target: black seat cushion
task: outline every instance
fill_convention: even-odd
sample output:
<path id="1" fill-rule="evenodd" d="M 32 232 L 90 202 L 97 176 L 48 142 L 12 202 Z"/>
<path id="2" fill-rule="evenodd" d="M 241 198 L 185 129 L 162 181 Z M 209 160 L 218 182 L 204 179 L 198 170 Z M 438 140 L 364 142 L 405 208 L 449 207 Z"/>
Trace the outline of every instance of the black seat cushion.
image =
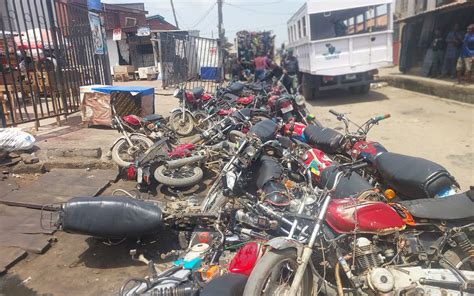
<path id="1" fill-rule="evenodd" d="M 273 121 L 269 119 L 265 119 L 265 120 L 260 121 L 253 126 L 252 127 L 249 131 L 250 134 L 254 134 L 255 135 L 264 143 L 271 140 L 274 140 L 278 131 L 278 124 Z"/>
<path id="2" fill-rule="evenodd" d="M 414 157 L 388 152 L 384 152 L 376 157 L 375 162 L 375 166 L 382 179 L 383 183 L 395 190 L 398 196 L 404 199 L 411 199 L 432 198 L 441 191 L 446 188 L 457 184 L 453 177 L 449 174 L 445 168 L 438 164 L 422 158 Z"/>
<path id="3" fill-rule="evenodd" d="M 244 88 L 244 84 L 243 84 L 239 82 L 234 82 L 228 87 L 228 91 L 233 94 L 239 96 Z"/>
<path id="4" fill-rule="evenodd" d="M 248 277 L 244 275 L 235 273 L 229 273 L 213 279 L 205 285 L 205 286 L 199 295 L 204 296 L 239 296 L 243 295 L 244 290 L 248 279 Z"/>
<path id="5" fill-rule="evenodd" d="M 428 219 L 453 220 L 463 219 L 464 220 L 474 220 L 474 200 L 469 197 L 467 191 L 459 194 L 453 195 L 446 198 L 423 199 L 419 199 L 408 201 L 403 201 L 399 203 L 413 216 L 417 218 Z"/>
<path id="6" fill-rule="evenodd" d="M 200 99 L 202 96 L 204 92 L 204 88 L 202 87 L 196 87 L 191 90 L 191 91 L 193 95 L 194 98 L 196 99 Z"/>
<path id="7" fill-rule="evenodd" d="M 304 131 L 304 136 L 308 144 L 321 150 L 327 153 L 332 154 L 336 153 L 340 149 L 341 143 L 343 139 L 343 135 L 335 130 L 329 128 L 325 128 L 314 125 L 308 125 Z"/>
<path id="8" fill-rule="evenodd" d="M 280 162 L 269 156 L 264 155 L 260 159 L 258 163 L 259 165 L 257 170 L 256 179 L 256 186 L 261 190 L 267 182 L 274 180 L 281 180 L 283 173 L 283 169 Z"/>
<path id="9" fill-rule="evenodd" d="M 335 190 L 332 195 L 335 198 L 345 198 L 355 196 L 365 191 L 373 189 L 369 182 L 363 178 L 355 172 L 351 172 L 353 173 L 349 176 L 343 176 L 337 185 Z M 335 166 L 330 166 L 323 170 L 321 174 L 320 184 L 327 188 L 332 188 L 335 180 L 336 175 L 338 171 Z"/>
<path id="10" fill-rule="evenodd" d="M 150 114 L 152 115 L 148 115 L 143 118 L 144 121 L 146 122 L 150 122 L 163 121 L 164 119 L 165 118 L 161 115 L 157 114 Z"/>
<path id="11" fill-rule="evenodd" d="M 99 197 L 75 197 L 63 205 L 61 221 L 62 229 L 67 232 L 76 233 L 105 238 L 115 239 L 126 238 L 136 238 L 160 232 L 162 223 L 162 210 L 154 203 L 122 196 L 101 196 Z"/>

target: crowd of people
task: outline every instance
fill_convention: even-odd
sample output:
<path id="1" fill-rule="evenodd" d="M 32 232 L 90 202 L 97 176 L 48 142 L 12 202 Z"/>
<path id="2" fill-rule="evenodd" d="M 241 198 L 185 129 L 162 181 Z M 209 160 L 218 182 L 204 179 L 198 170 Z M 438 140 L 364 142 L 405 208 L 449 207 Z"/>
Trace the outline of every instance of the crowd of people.
<path id="1" fill-rule="evenodd" d="M 426 54 L 424 63 L 429 65 L 424 72 L 425 76 L 445 78 L 450 77 L 453 79 L 457 79 L 459 83 L 472 83 L 472 70 L 474 62 L 474 24 L 468 25 L 466 34 L 463 32 L 459 24 L 455 24 L 445 37 L 442 34 L 440 30 L 435 30 L 433 39 Z"/>
<path id="2" fill-rule="evenodd" d="M 231 75 L 233 80 L 249 80 L 257 82 L 266 81 L 271 81 L 272 79 L 276 79 L 280 80 L 290 93 L 296 93 L 299 85 L 298 75 L 299 69 L 298 61 L 294 54 L 293 48 L 288 48 L 286 52 L 282 52 L 279 63 L 262 52 L 257 53 L 256 57 L 251 60 L 241 60 L 235 57 L 231 60 Z"/>

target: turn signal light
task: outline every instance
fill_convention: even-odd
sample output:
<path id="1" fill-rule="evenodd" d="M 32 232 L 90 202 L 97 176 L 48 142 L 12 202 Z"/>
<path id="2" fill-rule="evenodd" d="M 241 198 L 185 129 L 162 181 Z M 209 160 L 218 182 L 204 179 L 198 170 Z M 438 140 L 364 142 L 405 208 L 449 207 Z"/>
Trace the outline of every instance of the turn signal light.
<path id="1" fill-rule="evenodd" d="M 220 274 L 220 270 L 218 266 L 217 265 L 213 265 L 211 266 L 202 268 L 199 270 L 202 280 L 206 281 L 210 281 L 211 280 Z"/>
<path id="2" fill-rule="evenodd" d="M 295 187 L 295 185 L 292 181 L 288 180 L 286 180 L 285 184 L 284 184 L 287 189 L 290 190 Z"/>
<path id="3" fill-rule="evenodd" d="M 211 236 L 209 232 L 200 232 L 198 235 L 198 239 L 199 243 L 209 243 L 211 239 Z"/>
<path id="4" fill-rule="evenodd" d="M 384 192 L 384 196 L 389 200 L 391 200 L 396 197 L 396 194 L 394 190 L 390 189 L 386 189 Z"/>

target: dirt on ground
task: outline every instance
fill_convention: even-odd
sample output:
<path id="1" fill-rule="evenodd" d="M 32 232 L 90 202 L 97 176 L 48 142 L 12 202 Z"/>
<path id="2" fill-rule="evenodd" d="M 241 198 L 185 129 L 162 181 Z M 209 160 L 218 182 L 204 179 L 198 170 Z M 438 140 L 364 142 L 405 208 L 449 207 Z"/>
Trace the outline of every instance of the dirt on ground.
<path id="1" fill-rule="evenodd" d="M 329 92 L 316 101 L 308 102 L 309 109 L 326 125 L 337 128 L 343 127 L 327 110 L 331 109 L 345 113 L 355 122 L 360 123 L 375 115 L 390 113 L 393 117 L 382 122 L 371 131 L 369 138 L 384 144 L 390 151 L 422 157 L 435 161 L 446 167 L 457 179 L 464 190 L 474 183 L 473 160 L 473 152 L 474 110 L 473 106 L 441 99 L 390 87 L 385 87 L 371 91 L 368 95 L 351 95 L 343 91 Z M 142 263 L 132 260 L 129 254 L 130 249 L 134 249 L 137 245 L 132 240 L 116 246 L 106 245 L 104 241 L 78 235 L 74 235 L 58 232 L 55 236 L 57 241 L 44 255 L 31 255 L 11 269 L 6 276 L 0 279 L 0 295 L 116 295 L 121 285 L 127 278 L 134 277 L 141 278 L 147 274 L 147 267 Z M 156 243 L 145 246 L 139 250 L 151 258 L 158 258 L 158 254 L 172 248 L 173 234 L 164 234 Z M 157 112 L 166 114 L 172 105 L 172 98 L 165 97 L 161 108 L 158 104 Z M 157 102 L 162 99 L 158 95 Z"/>

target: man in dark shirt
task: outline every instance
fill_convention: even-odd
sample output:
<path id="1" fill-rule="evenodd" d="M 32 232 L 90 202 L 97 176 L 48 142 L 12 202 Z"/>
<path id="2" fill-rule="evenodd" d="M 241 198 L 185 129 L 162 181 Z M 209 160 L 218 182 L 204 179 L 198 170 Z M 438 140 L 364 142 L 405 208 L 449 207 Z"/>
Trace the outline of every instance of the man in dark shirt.
<path id="1" fill-rule="evenodd" d="M 441 68 L 443 60 L 445 44 L 444 38 L 441 35 L 441 31 L 439 30 L 435 30 L 435 34 L 432 42 L 430 48 L 431 49 L 433 53 L 432 60 L 432 64 L 430 74 L 431 77 L 438 77 L 441 73 Z"/>
<path id="2" fill-rule="evenodd" d="M 283 80 L 282 82 L 288 91 L 293 94 L 297 92 L 298 84 L 298 78 L 299 66 L 297 58 L 293 55 L 293 48 L 289 48 L 287 51 L 287 54 L 284 61 L 283 60 L 282 66 L 284 75 Z"/>
<path id="3" fill-rule="evenodd" d="M 449 32 L 445 40 L 447 45 L 445 54 L 444 59 L 442 73 L 442 77 L 446 77 L 449 75 L 454 79 L 456 75 L 456 62 L 459 56 L 459 50 L 463 40 L 463 34 L 460 30 L 460 26 L 456 23 L 453 28 L 453 30 Z"/>

